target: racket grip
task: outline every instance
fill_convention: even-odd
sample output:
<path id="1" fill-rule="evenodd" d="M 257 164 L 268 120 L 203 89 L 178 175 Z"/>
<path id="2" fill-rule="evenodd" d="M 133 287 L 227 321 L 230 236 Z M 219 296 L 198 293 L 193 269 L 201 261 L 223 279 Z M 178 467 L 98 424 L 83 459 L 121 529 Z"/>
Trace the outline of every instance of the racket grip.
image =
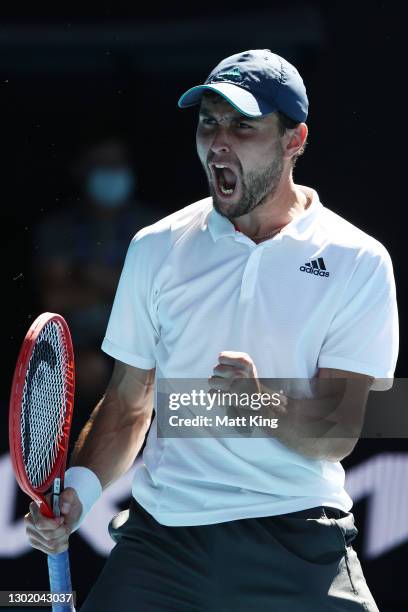
<path id="1" fill-rule="evenodd" d="M 68 550 L 61 553 L 47 556 L 48 566 L 51 593 L 72 593 L 71 577 L 70 572 L 69 557 Z M 72 600 L 71 602 L 63 603 L 53 602 L 52 607 L 52 612 L 76 612 Z"/>

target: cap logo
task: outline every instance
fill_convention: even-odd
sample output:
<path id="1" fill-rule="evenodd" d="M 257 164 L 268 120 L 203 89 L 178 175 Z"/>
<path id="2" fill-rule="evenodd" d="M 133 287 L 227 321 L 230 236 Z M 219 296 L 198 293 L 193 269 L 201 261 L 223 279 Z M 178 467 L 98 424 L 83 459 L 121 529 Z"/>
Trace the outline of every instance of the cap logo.
<path id="1" fill-rule="evenodd" d="M 237 67 L 236 67 L 220 73 L 214 76 L 212 80 L 238 80 L 242 78 L 241 72 L 239 68 Z"/>

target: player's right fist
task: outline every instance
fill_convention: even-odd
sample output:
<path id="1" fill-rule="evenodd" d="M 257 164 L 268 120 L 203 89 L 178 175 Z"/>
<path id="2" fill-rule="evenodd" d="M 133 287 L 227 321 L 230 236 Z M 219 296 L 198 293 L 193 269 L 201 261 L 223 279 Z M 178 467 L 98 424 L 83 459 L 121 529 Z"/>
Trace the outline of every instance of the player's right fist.
<path id="1" fill-rule="evenodd" d="M 35 502 L 31 502 L 28 513 L 24 517 L 26 532 L 31 546 L 47 554 L 57 554 L 64 551 L 68 548 L 68 540 L 70 535 L 77 525 L 79 521 L 82 511 L 82 505 L 77 495 L 76 491 L 72 488 L 67 488 L 61 494 L 59 499 L 61 515 L 60 517 L 50 518 L 46 517 L 41 514 L 38 506 Z M 50 501 L 51 497 L 49 494 L 46 501 Z"/>

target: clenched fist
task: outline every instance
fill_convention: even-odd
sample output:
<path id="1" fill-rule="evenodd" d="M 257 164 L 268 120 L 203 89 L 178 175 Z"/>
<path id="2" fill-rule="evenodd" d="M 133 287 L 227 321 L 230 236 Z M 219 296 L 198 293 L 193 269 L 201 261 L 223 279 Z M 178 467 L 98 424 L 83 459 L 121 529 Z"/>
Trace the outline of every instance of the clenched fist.
<path id="1" fill-rule="evenodd" d="M 72 488 L 67 488 L 60 494 L 60 508 L 61 516 L 52 519 L 44 516 L 41 514 L 38 506 L 35 502 L 31 502 L 28 513 L 24 516 L 26 530 L 31 546 L 47 554 L 57 554 L 65 551 L 68 547 L 68 540 L 70 535 L 75 528 L 78 522 L 82 512 L 82 505 L 74 489 Z M 48 495 L 47 501 L 51 500 L 51 495 Z"/>
<path id="2" fill-rule="evenodd" d="M 218 363 L 214 366 L 212 375 L 207 379 L 213 390 L 237 392 L 238 393 L 256 393 L 260 391 L 260 387 L 257 370 L 254 361 L 247 353 L 234 351 L 221 351 L 218 356 Z"/>

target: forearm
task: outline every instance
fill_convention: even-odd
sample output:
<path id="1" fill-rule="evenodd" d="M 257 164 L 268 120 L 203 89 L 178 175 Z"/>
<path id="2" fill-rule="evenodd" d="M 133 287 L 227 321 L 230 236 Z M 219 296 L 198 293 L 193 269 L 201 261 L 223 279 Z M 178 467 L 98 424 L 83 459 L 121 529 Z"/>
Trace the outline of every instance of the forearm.
<path id="1" fill-rule="evenodd" d="M 139 410 L 129 410 L 129 407 L 122 405 L 119 397 L 105 396 L 96 407 L 80 435 L 71 458 L 71 466 L 83 466 L 88 468 L 96 474 L 104 488 L 122 476 L 132 465 L 141 448 L 151 420 L 151 410 L 141 406 Z"/>
<path id="2" fill-rule="evenodd" d="M 358 439 L 359 427 L 352 423 L 340 422 L 338 416 L 340 404 L 343 400 L 342 396 L 338 394 L 319 398 L 312 398 L 296 399 L 285 396 L 284 402 L 277 406 L 268 406 L 265 414 L 278 419 L 278 427 L 272 430 L 275 437 L 290 448 L 310 458 L 337 461 L 348 455 L 353 449 Z M 273 390 L 261 384 L 261 393 L 273 394 Z"/>

